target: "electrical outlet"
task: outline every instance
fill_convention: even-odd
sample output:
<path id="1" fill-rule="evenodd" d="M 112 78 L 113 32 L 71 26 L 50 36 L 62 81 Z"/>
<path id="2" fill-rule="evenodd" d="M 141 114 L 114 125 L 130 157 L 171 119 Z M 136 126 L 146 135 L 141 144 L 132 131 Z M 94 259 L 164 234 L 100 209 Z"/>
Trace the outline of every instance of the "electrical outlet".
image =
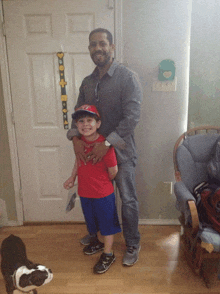
<path id="1" fill-rule="evenodd" d="M 176 91 L 177 82 L 177 78 L 175 77 L 173 81 L 158 81 L 158 80 L 153 82 L 152 91 L 162 91 L 167 92 Z"/>

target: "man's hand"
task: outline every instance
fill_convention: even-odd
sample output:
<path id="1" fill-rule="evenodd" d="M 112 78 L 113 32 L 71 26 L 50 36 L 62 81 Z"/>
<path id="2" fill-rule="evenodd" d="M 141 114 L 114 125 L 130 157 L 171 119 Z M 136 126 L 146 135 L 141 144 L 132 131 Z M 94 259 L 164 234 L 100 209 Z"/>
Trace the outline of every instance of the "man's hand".
<path id="1" fill-rule="evenodd" d="M 91 160 L 93 161 L 93 164 L 97 163 L 98 161 L 102 161 L 101 160 L 106 154 L 109 148 L 110 147 L 105 146 L 105 143 L 103 142 L 99 143 L 95 143 L 93 148 L 92 151 L 86 154 L 87 158 L 86 159 L 87 162 Z"/>
<path id="2" fill-rule="evenodd" d="M 86 153 L 85 155 L 84 148 L 88 145 L 83 141 L 78 138 L 79 137 L 74 136 L 73 138 L 73 142 L 74 150 L 77 162 L 78 162 L 79 164 L 81 159 L 86 165 L 87 158 Z"/>

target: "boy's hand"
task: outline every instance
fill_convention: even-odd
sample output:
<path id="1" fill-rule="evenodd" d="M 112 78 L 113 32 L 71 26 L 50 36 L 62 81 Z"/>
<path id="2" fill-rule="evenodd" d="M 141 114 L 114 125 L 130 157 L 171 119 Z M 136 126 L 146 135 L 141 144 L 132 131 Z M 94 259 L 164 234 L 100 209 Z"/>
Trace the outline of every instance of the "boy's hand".
<path id="1" fill-rule="evenodd" d="M 74 150 L 77 162 L 78 162 L 79 164 L 81 159 L 86 165 L 86 155 L 84 151 L 84 147 L 88 146 L 87 145 L 86 143 L 75 136 L 73 138 L 73 142 Z"/>
<path id="2" fill-rule="evenodd" d="M 99 143 L 94 143 L 94 147 L 93 147 L 92 151 L 86 154 L 87 158 L 86 160 L 87 162 L 91 160 L 93 161 L 93 164 L 97 163 L 98 161 L 102 161 L 101 160 L 106 154 L 109 148 L 110 147 L 105 146 L 105 143 L 103 142 Z"/>
<path id="3" fill-rule="evenodd" d="M 72 176 L 68 178 L 63 185 L 64 188 L 68 190 L 72 188 L 74 185 L 75 179 L 76 178 Z"/>

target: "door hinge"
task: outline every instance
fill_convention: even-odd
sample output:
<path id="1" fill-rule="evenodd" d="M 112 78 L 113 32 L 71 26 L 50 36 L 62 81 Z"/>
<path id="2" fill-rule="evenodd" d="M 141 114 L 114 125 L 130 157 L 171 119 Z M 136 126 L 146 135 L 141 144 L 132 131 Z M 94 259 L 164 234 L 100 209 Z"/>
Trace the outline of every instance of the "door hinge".
<path id="1" fill-rule="evenodd" d="M 3 20 L 2 25 L 2 30 L 3 36 L 7 37 L 6 36 L 6 32 L 5 23 Z"/>
<path id="2" fill-rule="evenodd" d="M 11 120 L 13 125 L 15 125 L 14 112 L 12 110 L 11 115 Z"/>
<path id="3" fill-rule="evenodd" d="M 114 0 L 108 0 L 108 8 L 110 9 L 114 9 Z"/>

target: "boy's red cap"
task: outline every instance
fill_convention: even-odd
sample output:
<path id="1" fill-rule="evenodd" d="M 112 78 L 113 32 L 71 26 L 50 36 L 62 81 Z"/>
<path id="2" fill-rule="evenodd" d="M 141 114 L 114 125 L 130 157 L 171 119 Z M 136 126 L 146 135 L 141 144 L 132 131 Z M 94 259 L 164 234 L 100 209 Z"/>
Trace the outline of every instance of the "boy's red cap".
<path id="1" fill-rule="evenodd" d="M 97 109 L 94 105 L 82 105 L 81 107 L 77 108 L 73 114 L 72 113 L 72 118 L 75 119 L 76 119 L 76 118 L 79 113 L 83 113 L 85 112 L 93 114 L 96 114 L 100 119 L 100 115 Z"/>

